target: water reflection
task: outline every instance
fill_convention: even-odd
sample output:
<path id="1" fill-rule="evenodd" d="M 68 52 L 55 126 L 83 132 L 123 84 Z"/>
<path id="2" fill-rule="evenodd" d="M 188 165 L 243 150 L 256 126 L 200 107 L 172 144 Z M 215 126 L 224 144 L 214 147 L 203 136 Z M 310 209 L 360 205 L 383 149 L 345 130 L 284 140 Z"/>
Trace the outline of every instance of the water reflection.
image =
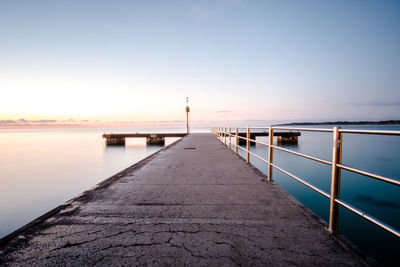
<path id="1" fill-rule="evenodd" d="M 379 206 L 385 208 L 400 208 L 400 204 L 392 201 L 386 200 L 382 200 L 376 199 L 368 195 L 360 194 L 358 194 L 354 199 L 355 201 L 360 202 L 364 202 L 368 204 L 373 204 L 371 205 Z"/>
<path id="2" fill-rule="evenodd" d="M 375 156 L 375 159 L 379 161 L 385 162 L 389 162 L 394 160 L 392 159 L 387 157 L 381 156 Z"/>

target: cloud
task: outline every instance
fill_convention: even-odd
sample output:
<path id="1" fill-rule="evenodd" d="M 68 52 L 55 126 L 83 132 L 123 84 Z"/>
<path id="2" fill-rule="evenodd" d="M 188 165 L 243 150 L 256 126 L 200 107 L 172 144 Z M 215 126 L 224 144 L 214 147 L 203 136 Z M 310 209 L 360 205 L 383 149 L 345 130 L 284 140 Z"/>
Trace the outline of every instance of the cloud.
<path id="1" fill-rule="evenodd" d="M 22 118 L 18 120 L 5 119 L 7 120 L 0 120 L 0 124 L 2 125 L 15 124 L 19 124 L 23 123 L 24 124 L 29 123 L 31 122 Z"/>
<path id="2" fill-rule="evenodd" d="M 14 124 L 18 122 L 14 120 L 0 120 L 0 124 Z"/>
<path id="3" fill-rule="evenodd" d="M 83 121 L 76 123 L 72 123 L 76 121 L 72 119 L 66 121 L 64 120 L 45 119 L 33 120 L 27 120 L 22 118 L 17 120 L 8 119 L 0 120 L 0 127 L 31 127 L 56 127 L 75 126 L 79 126 L 84 124 Z"/>
<path id="4" fill-rule="evenodd" d="M 39 120 L 35 120 L 31 121 L 33 123 L 54 123 L 59 121 L 57 120 L 52 120 L 43 119 Z"/>
<path id="5" fill-rule="evenodd" d="M 138 121 L 118 121 L 120 122 L 115 122 L 118 123 L 125 124 L 129 124 L 138 123 Z M 98 120 L 95 122 L 100 122 Z"/>
<path id="6" fill-rule="evenodd" d="M 156 121 L 159 123 L 182 123 L 187 121 L 181 120 L 175 120 L 169 121 L 163 120 L 165 121 Z M 149 121 L 152 122 L 157 122 L 155 121 Z"/>
<path id="7" fill-rule="evenodd" d="M 349 103 L 350 105 L 355 106 L 367 106 L 382 107 L 399 106 L 400 106 L 400 101 L 376 101 L 372 102 L 359 102 Z"/>
<path id="8" fill-rule="evenodd" d="M 231 110 L 220 110 L 216 111 L 216 113 L 230 113 L 234 111 Z"/>

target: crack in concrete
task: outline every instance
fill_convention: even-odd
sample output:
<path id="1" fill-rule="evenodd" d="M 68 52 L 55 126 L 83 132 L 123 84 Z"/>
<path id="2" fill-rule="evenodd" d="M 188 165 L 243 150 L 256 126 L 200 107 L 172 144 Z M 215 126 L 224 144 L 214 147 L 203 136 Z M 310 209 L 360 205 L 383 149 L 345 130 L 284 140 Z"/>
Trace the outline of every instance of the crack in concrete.
<path id="1" fill-rule="evenodd" d="M 80 242 L 74 243 L 70 243 L 68 242 L 62 246 L 61 247 L 50 250 L 50 252 L 56 251 L 61 249 L 73 247 L 88 243 L 97 241 L 99 240 L 108 238 L 117 236 L 125 233 L 132 232 L 136 233 L 136 232 L 135 230 L 129 229 L 131 230 L 123 231 L 119 232 L 115 234 L 103 236 L 93 239 Z M 139 233 L 137 233 L 137 234 L 141 234 Z M 102 231 L 101 229 L 100 231 Z"/>
<path id="2" fill-rule="evenodd" d="M 114 248 L 122 248 L 139 247 L 145 247 L 157 245 L 161 245 L 165 243 L 163 242 L 152 242 L 150 243 L 135 243 L 127 245 L 122 245 L 120 244 L 108 246 L 95 251 L 96 252 L 102 251 Z"/>
<path id="3" fill-rule="evenodd" d="M 91 230 L 82 230 L 84 231 L 73 232 L 69 234 L 60 236 L 57 236 L 57 233 L 54 233 L 50 234 L 55 236 L 55 238 L 60 239 L 67 237 L 70 237 L 84 233 L 88 233 L 86 234 L 91 235 L 104 231 L 102 230 L 97 230 L 93 232 L 88 232 Z"/>

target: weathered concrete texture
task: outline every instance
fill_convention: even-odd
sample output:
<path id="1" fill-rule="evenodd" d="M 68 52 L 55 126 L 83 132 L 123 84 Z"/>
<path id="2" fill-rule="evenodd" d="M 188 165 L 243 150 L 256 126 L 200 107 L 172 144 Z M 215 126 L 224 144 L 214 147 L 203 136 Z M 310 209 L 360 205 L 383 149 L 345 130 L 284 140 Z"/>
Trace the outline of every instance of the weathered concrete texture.
<path id="1" fill-rule="evenodd" d="M 19 235 L 0 250 L 0 264 L 13 266 L 30 265 L 118 265 L 229 266 L 239 265 L 252 266 L 293 266 L 297 265 L 346 266 L 362 265 L 358 259 L 332 239 L 324 228 L 309 216 L 276 184 L 265 182 L 265 177 L 221 144 L 216 138 L 206 134 L 192 134 L 185 137 L 179 142 L 151 157 L 147 162 L 131 169 L 122 177 L 110 183 L 98 187 L 73 201 L 65 209 Z"/>

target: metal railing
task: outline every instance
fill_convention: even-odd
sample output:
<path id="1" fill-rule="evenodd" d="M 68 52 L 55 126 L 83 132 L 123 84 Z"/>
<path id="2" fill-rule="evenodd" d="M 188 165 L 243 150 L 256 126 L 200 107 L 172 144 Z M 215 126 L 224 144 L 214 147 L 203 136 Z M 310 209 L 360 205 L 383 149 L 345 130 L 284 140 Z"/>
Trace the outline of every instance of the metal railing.
<path id="1" fill-rule="evenodd" d="M 386 177 L 365 171 L 342 164 L 342 152 L 343 134 L 366 134 L 385 135 L 400 136 L 400 131 L 359 130 L 343 129 L 339 127 L 333 127 L 333 129 L 303 128 L 293 128 L 270 126 L 268 127 L 252 127 L 242 128 L 220 127 L 212 127 L 212 133 L 227 146 L 232 150 L 232 138 L 235 138 L 234 146 L 236 155 L 239 148 L 246 152 L 246 161 L 250 164 L 250 154 L 264 162 L 268 165 L 267 176 L 267 181 L 272 181 L 272 170 L 274 168 L 303 184 L 324 196 L 330 200 L 328 230 L 330 233 L 335 234 L 338 232 L 338 221 L 339 205 L 393 234 L 400 238 L 400 231 L 372 216 L 360 210 L 339 198 L 341 170 L 343 169 L 351 172 L 365 176 L 394 185 L 400 186 L 400 181 L 392 178 Z M 333 142 L 332 143 L 332 161 L 329 161 L 290 150 L 273 144 L 274 130 L 287 130 L 321 132 L 332 133 Z M 273 149 L 278 150 L 325 164 L 331 166 L 331 185 L 330 194 L 324 191 L 274 164 L 273 161 Z M 251 129 L 268 129 L 269 133 L 269 144 L 254 139 L 250 139 Z M 265 159 L 250 151 L 250 141 L 268 147 L 268 160 Z M 246 129 L 246 137 L 239 136 L 239 129 Z M 239 146 L 239 139 L 246 140 L 246 148 Z M 235 129 L 234 134 L 232 133 L 232 129 Z"/>

